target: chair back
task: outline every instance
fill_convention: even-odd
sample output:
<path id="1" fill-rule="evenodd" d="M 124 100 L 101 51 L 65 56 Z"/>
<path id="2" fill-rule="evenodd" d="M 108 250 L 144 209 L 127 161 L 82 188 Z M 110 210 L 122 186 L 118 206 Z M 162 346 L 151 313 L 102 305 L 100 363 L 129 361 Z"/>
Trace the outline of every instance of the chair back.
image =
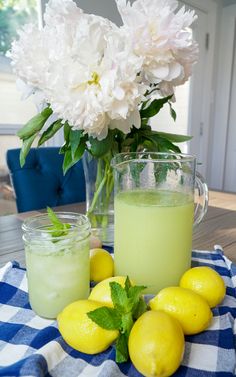
<path id="1" fill-rule="evenodd" d="M 85 181 L 82 161 L 77 162 L 64 176 L 62 168 L 63 160 L 63 155 L 59 153 L 59 147 L 46 147 L 42 148 L 32 148 L 29 153 L 26 159 L 25 165 L 21 169 L 19 159 L 20 153 L 20 149 L 12 149 L 7 151 L 6 158 L 11 177 L 12 184 L 15 191 L 16 201 L 18 212 L 22 212 L 46 208 L 47 206 L 54 207 L 62 205 L 85 201 Z"/>

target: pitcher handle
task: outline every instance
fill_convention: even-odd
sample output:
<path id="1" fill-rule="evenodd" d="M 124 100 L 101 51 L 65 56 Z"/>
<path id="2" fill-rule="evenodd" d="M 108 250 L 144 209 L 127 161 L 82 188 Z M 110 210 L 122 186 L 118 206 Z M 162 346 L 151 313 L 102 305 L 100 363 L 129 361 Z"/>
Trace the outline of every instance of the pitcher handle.
<path id="1" fill-rule="evenodd" d="M 194 227 L 200 223 L 205 215 L 207 211 L 208 205 L 208 196 L 209 198 L 208 191 L 208 187 L 203 177 L 202 177 L 200 173 L 196 172 L 195 187 L 195 205 L 196 203 L 194 214 Z"/>

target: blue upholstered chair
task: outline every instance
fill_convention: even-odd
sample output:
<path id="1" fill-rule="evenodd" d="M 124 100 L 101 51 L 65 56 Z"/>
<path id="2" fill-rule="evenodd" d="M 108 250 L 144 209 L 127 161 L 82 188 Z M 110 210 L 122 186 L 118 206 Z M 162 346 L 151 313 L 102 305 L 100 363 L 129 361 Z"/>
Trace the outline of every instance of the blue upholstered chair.
<path id="1" fill-rule="evenodd" d="M 41 209 L 47 206 L 53 207 L 72 203 L 85 201 L 85 181 L 82 163 L 82 160 L 75 164 L 64 176 L 62 169 L 63 155 L 59 154 L 59 148 L 55 147 L 45 147 L 43 148 L 32 148 L 27 156 L 25 165 L 21 169 L 19 159 L 20 149 L 16 149 L 8 150 L 6 155 L 7 163 L 11 176 L 12 183 L 15 191 L 17 208 L 19 212 Z"/>

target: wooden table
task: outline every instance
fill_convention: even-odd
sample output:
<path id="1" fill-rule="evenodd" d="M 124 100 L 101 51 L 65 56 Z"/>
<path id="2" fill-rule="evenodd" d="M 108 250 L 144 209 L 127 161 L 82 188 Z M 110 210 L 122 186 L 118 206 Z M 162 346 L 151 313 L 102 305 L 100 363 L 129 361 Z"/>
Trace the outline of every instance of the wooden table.
<path id="1" fill-rule="evenodd" d="M 210 198 L 208 212 L 204 220 L 197 228 L 194 232 L 193 241 L 193 248 L 201 250 L 213 250 L 215 244 L 221 245 L 223 248 L 226 256 L 236 263 L 236 195 L 226 193 L 211 191 L 209 196 Z M 34 211 L 25 213 L 0 217 L 0 267 L 10 260 L 15 260 L 19 262 L 21 266 L 25 266 L 24 252 L 23 247 L 21 226 L 23 219 L 38 212 Z M 83 213 L 85 208 L 84 202 L 79 204 L 72 204 L 57 208 L 58 210 L 71 211 Z"/>

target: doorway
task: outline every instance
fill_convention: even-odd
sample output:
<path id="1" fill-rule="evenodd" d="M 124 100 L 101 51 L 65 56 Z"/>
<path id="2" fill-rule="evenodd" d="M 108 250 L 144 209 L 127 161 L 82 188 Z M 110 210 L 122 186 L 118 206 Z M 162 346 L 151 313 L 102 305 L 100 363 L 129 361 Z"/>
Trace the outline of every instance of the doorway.
<path id="1" fill-rule="evenodd" d="M 211 187 L 215 189 L 231 192 L 236 192 L 236 4 L 223 8 L 219 48 L 219 64 L 217 81 L 216 100 L 214 115 L 214 131 L 212 141 L 212 157 L 210 183 Z"/>
<path id="2" fill-rule="evenodd" d="M 157 130 L 162 131 L 180 134 L 187 134 L 193 136 L 192 141 L 180 146 L 181 150 L 195 155 L 199 164 L 198 170 L 203 176 L 207 177 L 208 163 L 210 119 L 212 102 L 212 83 L 214 60 L 215 29 L 216 25 L 216 14 L 217 10 L 216 3 L 210 0 L 184 0 L 179 2 L 181 6 L 185 5 L 187 9 L 193 9 L 196 13 L 198 18 L 193 25 L 193 33 L 194 39 L 199 43 L 199 57 L 198 62 L 194 68 L 193 75 L 190 80 L 184 85 L 177 88 L 176 93 L 176 102 L 173 106 L 177 114 L 177 119 L 175 123 L 170 117 L 168 107 L 164 108 L 152 121 L 152 127 Z"/>

